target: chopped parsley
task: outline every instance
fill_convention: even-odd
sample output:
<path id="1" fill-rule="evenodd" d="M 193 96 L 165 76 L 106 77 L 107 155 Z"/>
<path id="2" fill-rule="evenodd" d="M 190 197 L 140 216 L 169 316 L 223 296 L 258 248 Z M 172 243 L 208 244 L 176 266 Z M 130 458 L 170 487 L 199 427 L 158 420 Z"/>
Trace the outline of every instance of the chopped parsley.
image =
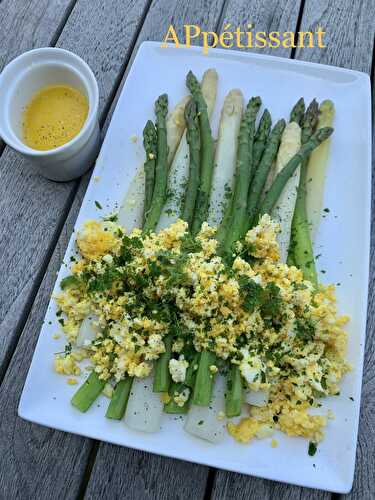
<path id="1" fill-rule="evenodd" d="M 317 446 L 316 443 L 312 442 L 309 442 L 308 450 L 308 454 L 309 456 L 313 456 L 315 455 L 317 450 Z"/>
<path id="2" fill-rule="evenodd" d="M 95 202 L 94 201 L 96 207 L 99 209 L 102 209 L 102 206 L 96 199 Z"/>
<path id="3" fill-rule="evenodd" d="M 305 343 L 309 342 L 313 340 L 315 335 L 315 326 L 312 320 L 310 319 L 304 319 L 296 318 L 295 323 L 295 331 L 296 337 Z"/>

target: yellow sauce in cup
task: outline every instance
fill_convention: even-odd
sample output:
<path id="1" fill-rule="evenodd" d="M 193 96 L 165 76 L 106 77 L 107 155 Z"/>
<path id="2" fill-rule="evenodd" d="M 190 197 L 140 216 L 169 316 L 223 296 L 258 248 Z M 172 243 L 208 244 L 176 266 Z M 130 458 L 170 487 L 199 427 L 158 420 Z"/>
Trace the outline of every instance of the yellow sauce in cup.
<path id="1" fill-rule="evenodd" d="M 44 151 L 53 149 L 63 145 L 71 140 L 80 132 L 87 118 L 89 107 L 87 98 L 76 89 L 67 85 L 52 85 L 41 88 L 33 97 L 30 102 L 26 107 L 23 116 L 23 135 L 26 145 L 34 149 Z"/>

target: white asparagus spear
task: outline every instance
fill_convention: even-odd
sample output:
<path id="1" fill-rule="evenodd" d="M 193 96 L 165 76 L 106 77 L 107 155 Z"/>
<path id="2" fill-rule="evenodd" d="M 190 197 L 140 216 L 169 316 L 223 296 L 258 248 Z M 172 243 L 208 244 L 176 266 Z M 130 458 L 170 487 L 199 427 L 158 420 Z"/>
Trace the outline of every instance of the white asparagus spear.
<path id="1" fill-rule="evenodd" d="M 167 134 L 168 152 L 168 165 L 171 165 L 178 146 L 180 142 L 186 126 L 185 121 L 184 113 L 186 104 L 190 99 L 189 95 L 183 97 L 170 114 L 168 115 L 166 123 Z"/>
<path id="2" fill-rule="evenodd" d="M 180 214 L 181 206 L 185 190 L 185 185 L 189 172 L 189 147 L 186 138 L 186 132 L 184 132 L 173 160 L 170 170 L 168 182 L 168 192 L 173 193 L 164 206 L 157 228 L 159 230 L 166 228 L 177 220 Z M 217 71 L 210 69 L 204 73 L 201 86 L 203 95 L 207 104 L 209 118 L 213 111 L 216 100 L 217 86 Z"/>
<path id="3" fill-rule="evenodd" d="M 222 375 L 218 375 L 215 381 L 212 398 L 208 407 L 204 407 L 192 405 L 187 415 L 184 428 L 186 432 L 195 436 L 213 443 L 218 443 L 224 438 L 226 425 L 226 421 L 222 417 L 225 405 L 225 379 Z"/>
<path id="4" fill-rule="evenodd" d="M 160 429 L 160 425 L 163 409 L 163 405 L 159 393 L 153 393 L 153 377 L 152 375 L 145 378 L 134 378 L 132 387 L 127 407 L 124 421 L 127 426 L 134 430 L 145 432 L 158 432 Z"/>
<path id="5" fill-rule="evenodd" d="M 218 139 L 215 156 L 215 164 L 212 184 L 208 222 L 212 226 L 217 227 L 221 221 L 227 200 L 227 189 L 232 187 L 235 170 L 237 147 L 237 142 L 243 107 L 243 96 L 241 90 L 235 89 L 229 92 L 224 101 L 219 126 Z"/>
<path id="6" fill-rule="evenodd" d="M 272 217 L 280 224 L 281 230 L 277 237 L 280 248 L 280 256 L 281 262 L 285 263 L 287 258 L 290 241 L 291 227 L 296 199 L 300 173 L 300 168 L 299 167 L 288 181 L 272 213 Z M 283 169 L 288 162 L 299 150 L 301 146 L 301 127 L 295 122 L 290 122 L 285 128 L 282 135 L 277 157 L 275 170 L 277 175 Z"/>
<path id="7" fill-rule="evenodd" d="M 78 334 L 75 342 L 77 347 L 87 347 L 96 337 L 102 330 L 99 325 L 99 319 L 95 314 L 90 314 L 84 318 L 80 326 Z"/>
<path id="8" fill-rule="evenodd" d="M 127 231 L 131 231 L 134 227 L 141 227 L 143 215 L 145 185 L 144 168 L 142 162 L 138 167 L 125 195 L 118 214 L 118 218 L 119 224 L 123 226 Z M 179 144 L 185 128 L 184 110 L 186 104 L 191 97 L 185 96 L 175 107 L 172 112 L 168 115 L 167 122 L 168 159 L 168 164 L 171 164 L 176 151 Z"/>
<path id="9" fill-rule="evenodd" d="M 328 161 L 331 139 L 324 141 L 324 142 L 312 152 L 309 160 L 307 169 L 306 196 L 306 208 L 308 221 L 311 225 L 311 237 L 313 243 L 321 218 L 323 203 L 324 188 L 326 171 Z M 324 100 L 319 107 L 319 116 L 317 129 L 328 126 L 332 126 L 335 114 L 335 110 L 333 102 L 329 100 Z"/>
<path id="10" fill-rule="evenodd" d="M 269 396 L 269 391 L 263 390 L 261 390 L 255 391 L 250 390 L 245 392 L 245 399 L 246 403 L 247 403 L 254 406 L 262 407 L 267 405 L 268 404 Z"/>

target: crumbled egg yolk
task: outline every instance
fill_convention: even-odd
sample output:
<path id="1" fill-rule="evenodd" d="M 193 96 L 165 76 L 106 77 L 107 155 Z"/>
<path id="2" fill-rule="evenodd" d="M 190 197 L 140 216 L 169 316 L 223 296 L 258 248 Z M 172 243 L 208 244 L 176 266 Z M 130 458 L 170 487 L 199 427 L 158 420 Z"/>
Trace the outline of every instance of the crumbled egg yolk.
<path id="1" fill-rule="evenodd" d="M 54 367 L 56 372 L 60 374 L 69 375 L 80 375 L 81 370 L 73 356 L 69 354 L 65 356 L 59 354 L 55 356 L 54 363 Z"/>
<path id="2" fill-rule="evenodd" d="M 111 251 L 115 251 L 119 249 L 120 243 L 117 237 L 113 234 L 114 225 L 108 221 L 102 224 L 100 222 L 93 220 L 85 222 L 83 230 L 77 234 L 77 244 L 81 254 L 85 258 L 95 260 Z"/>
<path id="3" fill-rule="evenodd" d="M 172 357 L 168 365 L 174 383 L 183 383 L 191 362 L 196 367 L 196 360 L 191 353 L 209 349 L 219 358 L 238 365 L 244 382 L 249 390 L 264 394 L 262 406 L 250 405 L 250 415 L 238 423 L 228 423 L 228 432 L 240 442 L 267 437 L 276 429 L 293 436 L 300 436 L 319 442 L 328 417 L 308 414 L 308 409 L 314 406 L 316 398 L 339 393 L 340 379 L 351 369 L 345 359 L 347 337 L 343 328 L 349 317 L 337 315 L 334 286 L 321 286 L 316 291 L 298 269 L 280 262 L 277 239 L 278 225 L 266 214 L 256 227 L 248 232 L 243 242 L 237 244 L 230 264 L 218 254 L 215 230 L 205 223 L 195 240 L 189 239 L 187 224 L 180 220 L 158 233 L 143 234 L 138 228 L 126 235 L 124 229 L 110 221 L 88 221 L 77 235 L 77 245 L 82 258 L 72 263 L 71 270 L 78 284 L 70 285 L 55 297 L 61 314 L 62 329 L 73 346 L 82 321 L 89 313 L 97 316 L 100 327 L 96 336 L 79 354 L 56 355 L 55 368 L 58 373 L 77 375 L 81 372 L 76 362 L 87 356 L 101 379 L 119 381 L 126 375 L 144 378 L 151 373 L 153 362 L 166 350 L 165 337 L 173 332 Z M 184 390 L 171 395 L 161 395 L 166 403 L 172 398 L 177 405 L 184 406 L 189 397 L 189 390 Z M 208 367 L 213 376 L 218 370 L 218 365 Z"/>
<path id="4" fill-rule="evenodd" d="M 256 435 L 261 424 L 256 420 L 252 418 L 244 418 L 237 424 L 230 422 L 227 425 L 228 431 L 231 436 L 235 438 L 237 442 L 243 443 L 247 443 L 251 441 Z"/>

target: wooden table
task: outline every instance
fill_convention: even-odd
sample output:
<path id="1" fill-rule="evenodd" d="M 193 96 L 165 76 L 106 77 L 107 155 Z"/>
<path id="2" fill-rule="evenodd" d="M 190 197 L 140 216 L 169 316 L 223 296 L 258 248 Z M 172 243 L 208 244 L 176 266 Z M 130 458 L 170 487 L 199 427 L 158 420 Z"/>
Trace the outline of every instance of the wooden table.
<path id="1" fill-rule="evenodd" d="M 55 279 L 91 173 L 76 181 L 58 184 L 31 174 L 23 159 L 0 142 L 0 385 L 0 499 L 33 499 L 114 498 L 149 499 L 154 498 L 209 499 L 239 498 L 254 499 L 330 499 L 330 494 L 213 469 L 107 444 L 31 424 L 17 417 L 18 402 Z M 100 89 L 100 119 L 104 134 L 136 50 L 143 40 L 162 40 L 169 25 L 198 24 L 204 30 L 220 31 L 228 21 L 235 27 L 252 21 L 258 31 L 309 31 L 321 25 L 326 32 L 327 49 L 270 49 L 261 52 L 361 70 L 375 77 L 373 51 L 375 24 L 375 0 L 2 0 L 0 4 L 0 68 L 25 50 L 48 45 L 66 48 L 78 54 L 88 62 L 96 75 Z M 373 333 L 375 308 L 373 287 L 375 259 L 373 245 L 371 251 L 371 272 L 367 342 L 359 439 L 354 487 L 348 498 L 375 499 L 375 399 L 371 393 L 375 390 L 375 341 Z"/>

